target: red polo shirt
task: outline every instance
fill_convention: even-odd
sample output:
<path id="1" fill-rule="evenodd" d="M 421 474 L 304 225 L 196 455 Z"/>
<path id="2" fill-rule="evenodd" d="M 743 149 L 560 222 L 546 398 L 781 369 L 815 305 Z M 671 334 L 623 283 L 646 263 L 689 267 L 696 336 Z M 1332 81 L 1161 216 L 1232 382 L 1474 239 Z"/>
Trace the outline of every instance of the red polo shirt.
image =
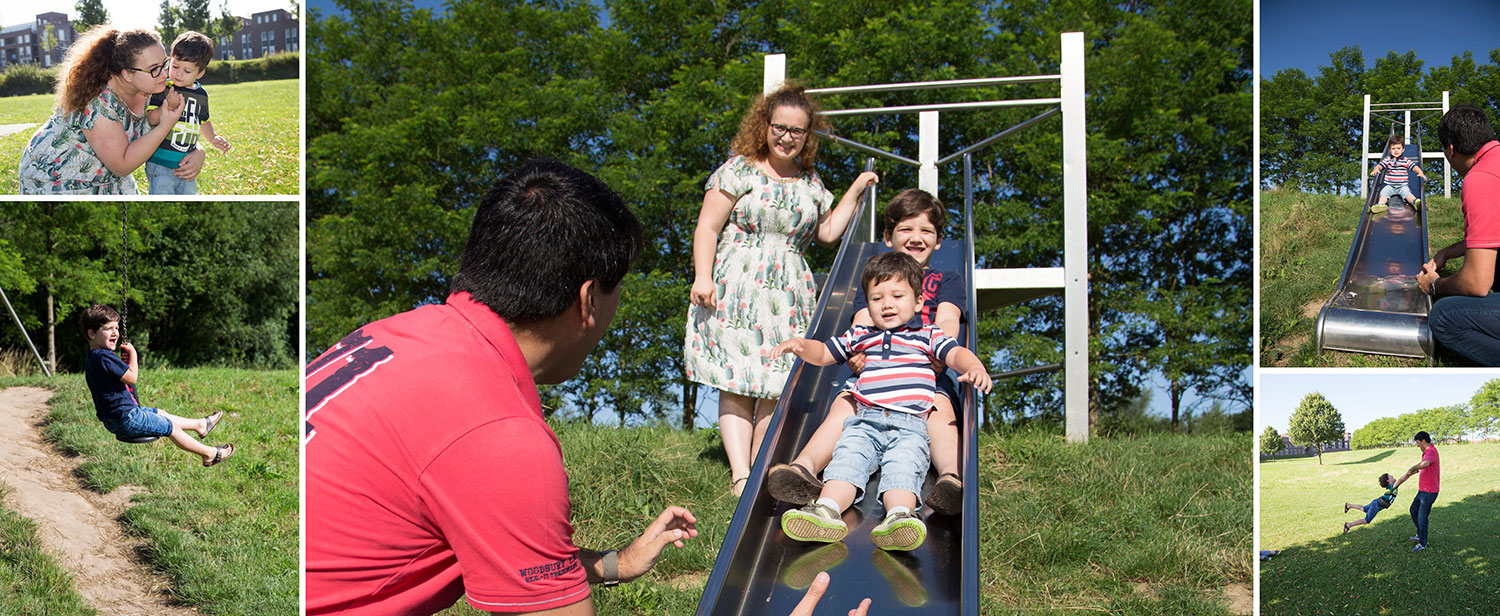
<path id="1" fill-rule="evenodd" d="M 477 609 L 502 612 L 552 609 L 589 598 L 589 585 L 573 544 L 567 478 L 558 441 L 546 423 L 528 365 L 503 319 L 465 294 L 455 294 L 445 304 L 426 306 L 363 326 L 306 367 L 306 605 L 308 614 L 428 614 L 451 606 L 462 594 Z"/>
<path id="2" fill-rule="evenodd" d="M 1435 493 L 1439 492 L 1440 477 L 1439 456 L 1435 446 L 1430 446 L 1422 453 L 1422 460 L 1430 461 L 1430 465 L 1419 470 L 1419 480 L 1418 487 L 1419 491 Z"/>
<path id="3" fill-rule="evenodd" d="M 1474 165 L 1463 178 L 1461 201 L 1464 220 L 1464 238 L 1467 248 L 1500 248 L 1500 142 L 1492 141 L 1483 145 L 1478 152 Z M 1492 284 L 1492 288 L 1500 291 L 1500 276 Z"/>

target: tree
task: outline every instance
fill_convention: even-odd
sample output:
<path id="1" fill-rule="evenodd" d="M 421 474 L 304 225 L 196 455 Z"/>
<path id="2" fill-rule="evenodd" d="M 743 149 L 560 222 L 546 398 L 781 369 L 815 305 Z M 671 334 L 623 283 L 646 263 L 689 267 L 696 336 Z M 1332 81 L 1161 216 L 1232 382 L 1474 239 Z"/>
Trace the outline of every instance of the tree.
<path id="1" fill-rule="evenodd" d="M 103 0 L 79 0 L 75 5 L 75 9 L 78 13 L 78 18 L 73 23 L 75 29 L 81 33 L 86 31 L 98 25 L 108 23 L 110 19 L 108 11 L 103 5 Z"/>
<path id="2" fill-rule="evenodd" d="M 166 45 L 170 46 L 182 30 L 180 22 L 180 10 L 172 4 L 172 0 L 162 0 L 158 20 L 158 33 Z"/>
<path id="3" fill-rule="evenodd" d="M 226 40 L 224 44 L 230 52 L 229 58 L 236 55 L 232 52 L 236 49 L 234 37 L 243 27 L 241 19 L 233 14 L 228 4 L 228 0 L 224 0 L 220 8 L 219 17 L 215 20 L 213 28 L 215 39 L 222 38 Z"/>
<path id="4" fill-rule="evenodd" d="M 1262 455 L 1270 456 L 1282 451 L 1285 447 L 1285 443 L 1280 435 L 1273 426 L 1267 426 L 1265 430 L 1260 437 L 1259 442 L 1259 450 Z"/>
<path id="5" fill-rule="evenodd" d="M 1468 414 L 1467 429 L 1478 437 L 1490 435 L 1500 430 L 1500 379 L 1493 379 L 1483 384 L 1474 394 L 1470 401 Z"/>
<path id="6" fill-rule="evenodd" d="M 1344 433 L 1344 423 L 1339 412 L 1320 393 L 1314 392 L 1307 395 L 1294 412 L 1291 418 L 1288 435 L 1294 445 L 1316 447 L 1321 466 L 1321 450 L 1324 443 L 1340 440 Z"/>
<path id="7" fill-rule="evenodd" d="M 54 24 L 48 21 L 44 26 L 42 35 L 40 41 L 41 48 L 44 54 L 50 55 L 53 50 L 57 45 L 58 41 Z"/>
<path id="8" fill-rule="evenodd" d="M 187 31 L 194 31 L 212 36 L 214 24 L 210 11 L 209 0 L 181 0 L 181 4 L 177 11 L 179 33 Z M 165 41 L 170 45 L 170 39 Z"/>

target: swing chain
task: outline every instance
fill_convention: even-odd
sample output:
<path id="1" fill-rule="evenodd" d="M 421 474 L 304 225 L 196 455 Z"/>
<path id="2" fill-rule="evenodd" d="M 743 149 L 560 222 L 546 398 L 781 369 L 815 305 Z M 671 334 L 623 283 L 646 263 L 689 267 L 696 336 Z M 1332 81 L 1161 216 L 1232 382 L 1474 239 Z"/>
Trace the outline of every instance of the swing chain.
<path id="1" fill-rule="evenodd" d="M 122 220 L 121 230 L 122 240 L 122 294 L 120 328 L 120 338 L 122 343 L 128 340 L 126 334 L 126 329 L 128 309 L 128 204 L 121 204 Z"/>

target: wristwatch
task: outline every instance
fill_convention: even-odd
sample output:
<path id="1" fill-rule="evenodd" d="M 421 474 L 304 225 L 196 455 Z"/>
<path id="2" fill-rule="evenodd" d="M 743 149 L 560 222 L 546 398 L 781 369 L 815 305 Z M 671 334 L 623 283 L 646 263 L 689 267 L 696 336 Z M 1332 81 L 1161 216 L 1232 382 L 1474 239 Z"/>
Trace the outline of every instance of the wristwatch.
<path id="1" fill-rule="evenodd" d="M 614 550 L 608 550 L 601 553 L 602 573 L 602 581 L 601 585 L 604 587 L 611 587 L 619 585 L 620 581 L 618 571 L 618 551 Z"/>

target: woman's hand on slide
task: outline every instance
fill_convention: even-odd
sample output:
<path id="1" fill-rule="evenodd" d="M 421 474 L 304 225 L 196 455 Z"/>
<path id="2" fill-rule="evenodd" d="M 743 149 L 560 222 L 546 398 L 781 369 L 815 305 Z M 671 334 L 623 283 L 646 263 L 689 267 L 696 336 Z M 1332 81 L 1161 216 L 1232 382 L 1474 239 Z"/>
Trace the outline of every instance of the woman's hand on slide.
<path id="1" fill-rule="evenodd" d="M 694 305 L 713 310 L 716 304 L 715 291 L 715 287 L 712 281 L 703 279 L 695 279 L 690 292 L 690 303 Z"/>
<path id="2" fill-rule="evenodd" d="M 871 185 L 879 182 L 879 175 L 872 171 L 866 171 L 861 173 L 851 185 L 850 191 L 856 193 L 863 190 Z"/>
<path id="3" fill-rule="evenodd" d="M 186 155 L 179 164 L 179 166 L 173 173 L 175 177 L 188 181 L 193 181 L 201 171 L 205 157 L 203 148 L 198 148 Z"/>

